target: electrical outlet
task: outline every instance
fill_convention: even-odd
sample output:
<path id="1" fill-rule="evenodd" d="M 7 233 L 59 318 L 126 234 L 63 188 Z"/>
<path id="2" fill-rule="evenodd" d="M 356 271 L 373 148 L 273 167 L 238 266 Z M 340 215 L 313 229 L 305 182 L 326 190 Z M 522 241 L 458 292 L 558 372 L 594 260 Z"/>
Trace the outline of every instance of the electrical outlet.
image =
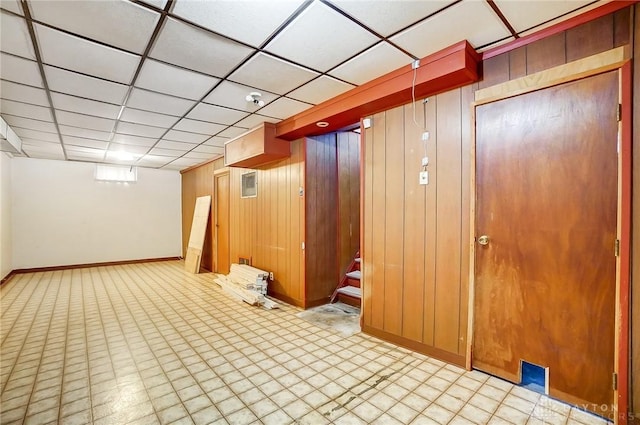
<path id="1" fill-rule="evenodd" d="M 421 172 L 420 173 L 419 180 L 419 184 L 422 185 L 428 185 L 428 171 L 423 171 Z"/>
<path id="2" fill-rule="evenodd" d="M 272 282 L 274 280 L 274 276 L 273 272 L 270 272 L 269 274 L 269 278 Z"/>

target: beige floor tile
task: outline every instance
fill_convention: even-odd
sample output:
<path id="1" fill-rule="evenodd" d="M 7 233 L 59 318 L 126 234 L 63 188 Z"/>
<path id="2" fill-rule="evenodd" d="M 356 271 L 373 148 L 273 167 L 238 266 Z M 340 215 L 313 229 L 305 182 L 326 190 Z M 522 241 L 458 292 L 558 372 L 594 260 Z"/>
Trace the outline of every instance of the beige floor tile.
<path id="1" fill-rule="evenodd" d="M 255 308 L 230 298 L 215 285 L 210 274 L 185 274 L 182 262 L 172 261 L 18 275 L 0 289 L 0 396 L 3 424 L 93 423 L 97 425 L 200 424 L 264 425 L 383 424 L 502 424 L 601 425 L 607 423 L 600 418 L 477 371 L 469 371 L 362 334 L 346 337 L 308 324 L 295 316 L 300 310 L 282 303 L 279 310 L 268 311 Z"/>

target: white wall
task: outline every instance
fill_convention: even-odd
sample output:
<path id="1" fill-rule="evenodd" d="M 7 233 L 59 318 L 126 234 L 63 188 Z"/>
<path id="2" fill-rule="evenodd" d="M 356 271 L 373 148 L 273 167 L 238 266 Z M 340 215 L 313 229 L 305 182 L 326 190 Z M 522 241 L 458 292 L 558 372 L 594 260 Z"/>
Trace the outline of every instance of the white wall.
<path id="1" fill-rule="evenodd" d="M 12 219 L 11 190 L 12 186 L 11 171 L 12 159 L 6 153 L 0 152 L 0 279 L 4 278 L 10 273 L 13 268 L 12 261 Z"/>
<path id="2" fill-rule="evenodd" d="M 164 257 L 177 257 L 181 255 L 181 187 L 179 172 L 138 168 L 138 182 L 130 184 L 101 182 L 94 180 L 95 164 L 21 158 L 14 158 L 12 162 L 13 240 L 13 268 L 18 269 Z"/>

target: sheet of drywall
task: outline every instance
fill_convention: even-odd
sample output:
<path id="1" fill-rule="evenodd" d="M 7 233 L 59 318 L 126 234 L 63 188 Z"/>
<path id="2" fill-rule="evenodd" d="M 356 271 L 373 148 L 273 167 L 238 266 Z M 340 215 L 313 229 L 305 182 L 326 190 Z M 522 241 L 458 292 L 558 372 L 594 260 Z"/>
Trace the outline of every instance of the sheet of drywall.
<path id="1" fill-rule="evenodd" d="M 181 235 L 180 176 L 177 171 L 138 168 L 138 182 L 129 184 L 95 181 L 95 164 L 19 158 L 13 158 L 12 163 L 13 246 L 13 268 L 17 269 L 113 261 L 180 256 Z"/>
<path id="2" fill-rule="evenodd" d="M 185 269 L 192 273 L 199 273 L 202 254 L 203 250 L 206 231 L 210 212 L 211 202 L 211 195 L 206 195 L 196 199 L 194 212 L 188 247 L 185 259 Z"/>

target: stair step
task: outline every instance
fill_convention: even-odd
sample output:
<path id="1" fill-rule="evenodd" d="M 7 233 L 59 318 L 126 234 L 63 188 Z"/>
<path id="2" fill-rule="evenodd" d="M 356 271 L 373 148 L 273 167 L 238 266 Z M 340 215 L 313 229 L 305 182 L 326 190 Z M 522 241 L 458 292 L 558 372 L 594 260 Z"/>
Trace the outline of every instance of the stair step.
<path id="1" fill-rule="evenodd" d="M 361 262 L 361 258 L 355 258 L 354 261 L 355 263 L 359 263 Z"/>
<path id="2" fill-rule="evenodd" d="M 348 273 L 346 273 L 346 277 L 349 278 L 359 280 L 361 280 L 361 271 L 359 270 L 355 270 Z"/>
<path id="3" fill-rule="evenodd" d="M 339 288 L 337 292 L 340 294 L 342 294 L 356 298 L 360 299 L 362 295 L 361 288 L 357 287 L 349 286 L 344 286 L 346 287 Z"/>

